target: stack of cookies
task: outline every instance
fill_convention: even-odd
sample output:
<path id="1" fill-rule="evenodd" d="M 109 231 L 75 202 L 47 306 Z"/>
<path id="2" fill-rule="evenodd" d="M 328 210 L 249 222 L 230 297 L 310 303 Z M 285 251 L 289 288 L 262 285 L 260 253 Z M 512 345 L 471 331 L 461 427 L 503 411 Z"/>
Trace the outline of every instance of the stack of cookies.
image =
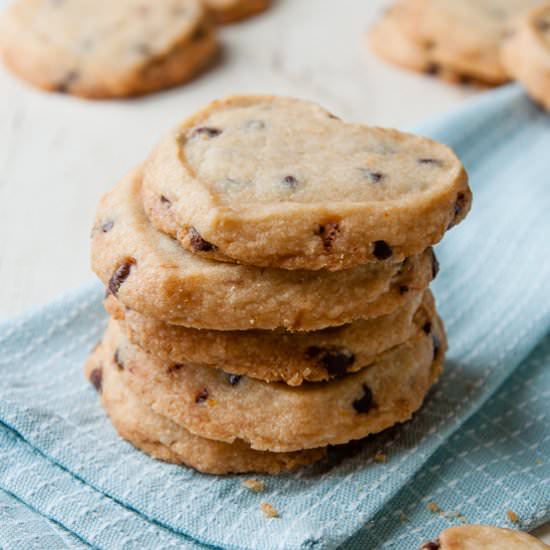
<path id="1" fill-rule="evenodd" d="M 102 394 L 102 401 L 120 435 L 156 458 L 189 465 L 207 473 L 254 472 L 277 473 L 321 460 L 330 446 L 344 444 L 408 420 L 419 407 L 440 372 L 447 343 L 428 285 L 438 272 L 432 245 L 440 240 L 447 229 L 464 219 L 470 207 L 471 195 L 463 166 L 450 149 L 433 141 L 396 131 L 345 123 L 318 106 L 294 98 L 262 97 L 234 97 L 213 103 L 184 122 L 162 140 L 144 164 L 135 169 L 101 200 L 93 232 L 92 267 L 107 288 L 106 308 L 112 317 L 103 340 L 86 364 L 87 376 Z"/>

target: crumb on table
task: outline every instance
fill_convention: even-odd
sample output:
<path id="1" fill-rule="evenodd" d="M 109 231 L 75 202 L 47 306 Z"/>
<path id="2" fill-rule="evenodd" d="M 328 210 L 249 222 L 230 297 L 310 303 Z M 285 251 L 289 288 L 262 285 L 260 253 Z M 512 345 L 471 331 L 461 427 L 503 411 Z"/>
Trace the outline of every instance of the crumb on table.
<path id="1" fill-rule="evenodd" d="M 506 513 L 507 516 L 510 521 L 514 523 L 519 523 L 520 519 L 518 515 L 513 511 L 512 510 L 508 510 Z"/>
<path id="2" fill-rule="evenodd" d="M 387 462 L 387 458 L 388 459 L 387 455 L 381 452 L 377 452 L 374 456 L 373 459 L 374 461 L 379 463 L 383 463 Z"/>
<path id="3" fill-rule="evenodd" d="M 270 503 L 264 502 L 262 503 L 261 504 L 261 509 L 264 515 L 269 518 L 275 518 L 279 517 L 279 513 L 278 512 Z"/>
<path id="4" fill-rule="evenodd" d="M 250 490 L 254 492 L 263 492 L 265 489 L 265 484 L 263 481 L 256 479 L 248 479 L 242 482 L 243 486 Z"/>

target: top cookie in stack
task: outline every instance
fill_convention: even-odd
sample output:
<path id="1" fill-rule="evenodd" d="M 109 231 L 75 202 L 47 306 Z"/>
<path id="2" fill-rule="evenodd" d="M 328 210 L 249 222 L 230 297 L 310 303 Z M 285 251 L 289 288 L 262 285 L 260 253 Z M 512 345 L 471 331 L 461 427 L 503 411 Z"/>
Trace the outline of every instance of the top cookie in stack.
<path id="1" fill-rule="evenodd" d="M 104 305 L 113 318 L 102 343 L 87 363 L 87 376 L 103 394 L 102 400 L 121 436 L 152 455 L 214 473 L 255 471 L 275 473 L 322 459 L 329 445 L 344 444 L 408 420 L 421 404 L 440 373 L 446 347 L 445 333 L 428 286 L 439 269 L 431 245 L 439 241 L 447 229 L 462 220 L 470 208 L 471 196 L 463 166 L 450 149 L 431 140 L 390 130 L 347 124 L 315 105 L 295 99 L 271 97 L 235 97 L 215 102 L 182 124 L 161 142 L 148 159 L 101 200 L 93 233 L 92 266 L 109 291 Z"/>
<path id="2" fill-rule="evenodd" d="M 448 148 L 431 140 L 395 131 L 344 123 L 317 105 L 289 98 L 263 97 L 234 97 L 213 103 L 178 127 L 160 143 L 149 159 L 145 171 L 143 195 L 147 215 L 156 227 L 179 240 L 184 248 L 211 259 L 287 269 L 321 269 L 340 270 L 379 260 L 400 261 L 438 242 L 449 227 L 461 221 L 468 211 L 471 198 L 462 164 Z"/>

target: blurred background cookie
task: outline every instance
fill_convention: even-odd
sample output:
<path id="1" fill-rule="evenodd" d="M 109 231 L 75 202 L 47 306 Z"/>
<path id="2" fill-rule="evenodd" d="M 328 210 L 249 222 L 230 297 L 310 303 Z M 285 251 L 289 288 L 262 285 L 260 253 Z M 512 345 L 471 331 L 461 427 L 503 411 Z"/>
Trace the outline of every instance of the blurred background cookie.
<path id="1" fill-rule="evenodd" d="M 207 10 L 199 0 L 164 0 L 160 3 L 149 0 L 81 0 L 77 2 L 59 2 L 39 0 L 18 0 L 5 13 L 0 24 L 0 52 L 7 66 L 21 78 L 40 88 L 91 98 L 110 98 L 140 95 L 174 86 L 192 78 L 208 65 L 218 49 L 213 26 Z"/>
<path id="2" fill-rule="evenodd" d="M 510 29 L 508 38 L 504 41 L 502 49 L 502 61 L 510 76 L 520 81 L 532 98 L 550 112 L 550 2 L 546 2 L 542 5 L 532 10 L 519 19 L 514 27 Z"/>

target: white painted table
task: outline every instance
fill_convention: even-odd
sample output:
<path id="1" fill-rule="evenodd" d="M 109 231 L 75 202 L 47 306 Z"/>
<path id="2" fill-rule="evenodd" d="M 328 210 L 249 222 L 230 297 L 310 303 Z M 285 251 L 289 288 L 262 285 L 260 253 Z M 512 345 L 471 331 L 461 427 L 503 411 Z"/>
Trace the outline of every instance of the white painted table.
<path id="1" fill-rule="evenodd" d="M 315 100 L 345 119 L 377 125 L 403 128 L 453 108 L 477 91 L 446 84 L 431 78 L 409 73 L 384 64 L 369 52 L 365 43 L 365 31 L 387 2 L 380 0 L 279 0 L 268 13 L 242 24 L 223 28 L 220 35 L 224 46 L 224 57 L 219 65 L 192 83 L 171 91 L 132 101 L 92 102 L 33 90 L 0 69 L 0 320 L 17 314 L 29 307 L 46 302 L 65 290 L 76 286 L 93 276 L 89 267 L 89 236 L 96 204 L 100 196 L 133 166 L 143 158 L 163 133 L 181 119 L 209 100 L 229 94 L 244 92 L 286 94 Z M 550 529 L 545 538 L 550 542 Z"/>

